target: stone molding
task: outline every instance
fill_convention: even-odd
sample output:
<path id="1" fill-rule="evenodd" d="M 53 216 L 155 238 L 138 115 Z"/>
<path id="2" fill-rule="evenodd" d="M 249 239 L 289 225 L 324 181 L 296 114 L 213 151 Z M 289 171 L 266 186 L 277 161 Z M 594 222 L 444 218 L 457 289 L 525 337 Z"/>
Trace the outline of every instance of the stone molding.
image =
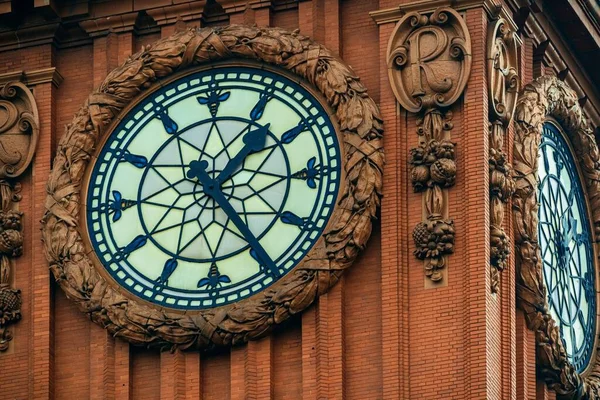
<path id="1" fill-rule="evenodd" d="M 554 71 L 557 76 L 561 74 L 561 80 L 565 81 L 577 94 L 580 99 L 586 98 L 590 99 L 582 106 L 587 117 L 594 126 L 600 126 L 600 93 L 573 55 L 559 33 L 555 29 L 545 16 L 541 13 L 529 12 L 529 8 L 523 8 L 520 0 L 506 0 L 506 2 L 516 15 L 523 9 L 527 11 L 525 18 L 520 25 L 518 32 L 532 39 L 536 47 L 547 41 L 542 57 L 544 64 Z"/>
<path id="2" fill-rule="evenodd" d="M 513 153 L 513 162 L 516 187 L 513 197 L 514 233 L 516 256 L 516 284 L 518 305 L 524 311 L 527 325 L 535 333 L 538 376 L 556 393 L 558 399 L 600 399 L 600 364 L 597 354 L 584 374 L 578 374 L 569 361 L 560 336 L 559 328 L 549 312 L 538 239 L 538 217 L 537 180 L 538 150 L 542 135 L 543 123 L 550 117 L 554 118 L 564 130 L 575 152 L 586 188 L 593 226 L 593 242 L 597 244 L 600 233 L 600 155 L 593 132 L 580 107 L 576 93 L 565 83 L 554 76 L 542 76 L 525 86 L 518 99 L 515 114 L 515 135 Z"/>
<path id="3" fill-rule="evenodd" d="M 44 68 L 44 69 L 28 71 L 19 71 L 0 74 L 0 86 L 14 81 L 19 81 L 28 86 L 34 86 L 40 84 L 51 82 L 56 87 L 60 86 L 64 79 L 57 69 L 54 67 Z"/>
<path id="4" fill-rule="evenodd" d="M 415 256 L 424 261 L 425 274 L 433 283 L 442 283 L 448 255 L 453 253 L 455 233 L 453 220 L 448 218 L 448 200 L 447 188 L 454 186 L 456 175 L 454 144 L 451 140 L 452 113 L 448 110 L 462 94 L 471 71 L 471 42 L 467 27 L 461 16 L 453 8 L 441 7 L 429 13 L 412 11 L 402 17 L 392 33 L 387 50 L 388 76 L 397 100 L 407 111 L 418 114 L 417 127 L 419 145 L 410 151 L 411 178 L 414 191 L 423 193 L 423 220 L 412 230 L 415 243 Z M 417 4 L 429 10 L 430 2 L 421 2 Z"/>
<path id="5" fill-rule="evenodd" d="M 490 123 L 489 130 L 489 178 L 490 212 L 490 284 L 492 293 L 498 293 L 500 272 L 506 268 L 511 246 L 509 238 L 503 227 L 505 212 L 505 206 L 511 198 L 515 188 L 512 167 L 508 160 L 508 156 L 504 150 L 504 138 L 508 126 L 512 120 L 519 88 L 519 84 L 516 33 L 505 19 L 501 17 L 491 22 L 488 27 L 487 47 L 487 67 L 489 110 Z"/>
<path id="6" fill-rule="evenodd" d="M 49 266 L 58 283 L 72 301 L 96 323 L 134 344 L 163 349 L 200 349 L 240 343 L 263 336 L 275 325 L 302 311 L 339 280 L 343 271 L 349 267 L 366 244 L 371 232 L 372 220 L 380 203 L 383 164 L 382 121 L 377 107 L 351 69 L 330 51 L 305 36 L 279 29 L 235 26 L 187 30 L 158 41 L 135 54 L 120 67 L 111 72 L 76 115 L 59 144 L 47 187 L 46 213 L 42 220 L 42 236 Z M 184 313 L 152 306 L 124 295 L 116 284 L 103 278 L 89 257 L 81 235 L 81 184 L 95 147 L 105 135 L 110 134 L 109 127 L 125 107 L 137 100 L 140 93 L 177 71 L 217 60 L 249 58 L 274 65 L 287 70 L 306 80 L 323 95 L 334 112 L 332 116 L 339 124 L 344 146 L 345 185 L 331 218 L 332 222 L 304 260 L 289 273 L 267 290 L 237 303 L 202 311 Z"/>
<path id="7" fill-rule="evenodd" d="M 27 169 L 33 158 L 39 135 L 39 116 L 35 100 L 32 94 L 24 84 L 19 82 L 10 82 L 0 86 L 0 351 L 6 351 L 13 336 L 8 327 L 21 319 L 21 291 L 13 287 L 14 259 L 22 254 L 23 248 L 22 212 L 17 210 L 16 203 L 20 201 L 20 183 L 15 180 Z"/>
<path id="8" fill-rule="evenodd" d="M 414 11 L 425 13 L 431 12 L 440 7 L 450 7 L 460 12 L 476 8 L 484 8 L 490 18 L 494 19 L 500 16 L 512 22 L 512 20 L 503 7 L 499 4 L 498 0 L 462 0 L 458 1 L 452 0 L 421 0 L 410 3 L 400 5 L 396 7 L 388 8 L 369 12 L 369 14 L 378 25 L 397 22 L 407 14 Z"/>

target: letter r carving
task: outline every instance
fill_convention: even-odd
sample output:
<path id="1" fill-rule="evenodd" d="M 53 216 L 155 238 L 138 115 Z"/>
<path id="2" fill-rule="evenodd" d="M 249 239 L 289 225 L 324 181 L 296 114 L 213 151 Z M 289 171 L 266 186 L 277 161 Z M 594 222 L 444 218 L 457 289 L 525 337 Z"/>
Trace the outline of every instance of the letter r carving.
<path id="1" fill-rule="evenodd" d="M 425 75 L 426 81 L 430 88 L 437 92 L 444 93 L 452 88 L 452 80 L 446 77 L 441 80 L 437 79 L 433 70 L 427 63 L 439 57 L 444 52 L 448 45 L 448 37 L 442 28 L 435 26 L 427 26 L 419 29 L 410 36 L 407 41 L 409 45 L 410 53 L 410 63 L 413 89 L 412 90 L 412 97 L 421 96 L 426 94 L 423 88 L 421 70 Z M 435 46 L 429 39 L 424 46 L 422 38 L 431 33 L 435 38 Z"/>

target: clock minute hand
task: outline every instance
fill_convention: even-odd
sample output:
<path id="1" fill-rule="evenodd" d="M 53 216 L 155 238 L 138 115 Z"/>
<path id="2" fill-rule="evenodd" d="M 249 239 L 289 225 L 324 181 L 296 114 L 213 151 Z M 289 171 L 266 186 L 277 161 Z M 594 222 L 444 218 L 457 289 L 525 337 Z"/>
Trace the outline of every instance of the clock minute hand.
<path id="1" fill-rule="evenodd" d="M 244 146 L 227 164 L 216 179 L 217 184 L 221 184 L 230 177 L 237 168 L 249 154 L 259 151 L 263 149 L 266 141 L 267 134 L 270 124 L 266 124 L 266 125 L 252 131 L 246 133 L 243 138 Z"/>
<path id="2" fill-rule="evenodd" d="M 223 194 L 216 179 L 211 179 L 206 170 L 208 165 L 208 161 L 192 161 L 189 166 L 189 170 L 187 173 L 188 179 L 197 178 L 203 186 L 204 192 L 214 200 L 223 210 L 241 233 L 261 261 L 271 272 L 276 277 L 280 275 L 278 268 L 264 249 L 258 240 L 242 220 L 233 207 Z"/>

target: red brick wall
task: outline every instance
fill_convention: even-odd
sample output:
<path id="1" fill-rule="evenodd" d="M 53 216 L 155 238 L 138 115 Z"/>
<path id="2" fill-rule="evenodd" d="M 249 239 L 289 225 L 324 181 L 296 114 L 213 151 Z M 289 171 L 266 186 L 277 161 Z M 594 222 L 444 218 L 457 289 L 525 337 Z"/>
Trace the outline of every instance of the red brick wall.
<path id="1" fill-rule="evenodd" d="M 23 178 L 23 199 L 19 206 L 25 213 L 25 254 L 17 260 L 16 286 L 23 290 L 23 319 L 15 328 L 15 338 L 8 354 L 0 354 L 0 368 L 11 373 L 0 373 L 0 398 L 71 399 L 300 399 L 542 399 L 551 398 L 535 380 L 535 357 L 532 333 L 524 327 L 521 314 L 515 313 L 514 264 L 502 276 L 500 295 L 490 295 L 488 272 L 488 128 L 485 59 L 487 16 L 481 8 L 464 13 L 473 41 L 473 70 L 464 96 L 454 106 L 452 140 L 456 142 L 458 173 L 456 186 L 449 190 L 449 214 L 457 227 L 456 252 L 449 260 L 447 287 L 425 289 L 422 263 L 413 256 L 412 227 L 421 220 L 422 198 L 409 186 L 408 151 L 417 144 L 416 117 L 398 107 L 387 78 L 386 49 L 394 24 L 375 25 L 368 12 L 396 6 L 408 0 L 311 0 L 290 9 L 241 9 L 230 17 L 231 23 L 266 24 L 301 30 L 340 54 L 353 68 L 380 107 L 385 125 L 384 142 L 387 162 L 384 175 L 384 199 L 367 248 L 337 286 L 306 311 L 260 341 L 211 354 L 155 352 L 129 346 L 92 323 L 86 315 L 79 312 L 54 283 L 40 249 L 39 220 L 44 211 L 45 187 L 54 146 L 87 96 L 112 69 L 143 46 L 175 31 L 175 24 L 163 26 L 149 34 L 117 33 L 96 37 L 91 44 L 59 49 L 46 45 L 0 53 L 0 73 L 55 67 L 65 79 L 58 88 L 49 83 L 34 87 L 42 123 L 42 137 L 32 171 Z M 520 51 L 523 82 L 533 79 L 532 45 L 527 40 Z M 201 20 L 191 20 L 177 26 L 201 26 Z M 512 128 L 505 144 L 510 153 L 512 141 Z M 506 222 L 509 233 L 512 223 L 509 217 Z"/>

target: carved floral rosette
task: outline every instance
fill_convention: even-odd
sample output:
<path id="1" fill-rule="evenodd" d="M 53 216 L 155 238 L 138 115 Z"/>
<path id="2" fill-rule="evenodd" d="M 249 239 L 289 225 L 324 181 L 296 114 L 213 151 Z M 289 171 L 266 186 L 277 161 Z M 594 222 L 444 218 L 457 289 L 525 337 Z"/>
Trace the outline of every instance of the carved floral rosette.
<path id="1" fill-rule="evenodd" d="M 13 259 L 21 255 L 23 243 L 22 222 L 22 212 L 15 210 L 15 203 L 21 200 L 20 191 L 20 184 L 14 180 L 27 169 L 33 158 L 39 135 L 39 117 L 35 100 L 32 93 L 22 82 L 10 82 L 0 87 L 0 351 L 6 351 L 13 336 L 8 327 L 21 319 L 21 291 L 12 287 Z"/>
<path id="2" fill-rule="evenodd" d="M 490 196 L 490 263 L 491 289 L 492 293 L 497 293 L 499 288 L 499 274 L 506 268 L 511 247 L 509 237 L 503 227 L 505 211 L 505 205 L 510 199 L 514 191 L 514 184 L 512 168 L 507 155 L 503 149 L 506 130 L 513 116 L 519 87 L 519 79 L 517 69 L 517 44 L 514 32 L 504 18 L 498 18 L 495 22 L 491 23 L 488 28 L 487 71 L 490 124 L 489 129 L 489 174 Z"/>
<path id="3" fill-rule="evenodd" d="M 389 42 L 387 52 L 388 74 L 396 99 L 407 111 L 420 114 L 417 124 L 419 146 L 411 149 L 410 159 L 412 184 L 415 192 L 422 192 L 426 217 L 412 230 L 416 248 L 414 253 L 417 258 L 425 261 L 425 275 L 434 282 L 442 282 L 447 255 L 453 253 L 455 232 L 453 221 L 447 217 L 447 189 L 454 185 L 456 177 L 456 167 L 454 153 L 454 144 L 451 140 L 451 113 L 444 111 L 454 104 L 463 92 L 471 71 L 471 42 L 467 27 L 461 16 L 453 8 L 441 7 L 428 14 L 416 12 L 407 13 L 397 24 Z"/>
<path id="4" fill-rule="evenodd" d="M 543 76 L 524 87 L 518 99 L 515 113 L 514 170 L 516 188 L 513 198 L 514 232 L 516 253 L 517 297 L 519 307 L 524 311 L 528 327 L 535 332 L 538 374 L 557 395 L 558 399 L 600 399 L 600 359 L 592 360 L 592 371 L 583 375 L 578 374 L 567 358 L 558 327 L 549 312 L 538 239 L 538 209 L 537 186 L 538 150 L 541 141 L 543 124 L 547 117 L 552 117 L 563 127 L 575 152 L 575 157 L 579 164 L 587 191 L 587 197 L 594 229 L 593 241 L 597 242 L 600 231 L 600 154 L 591 128 L 583 114 L 575 92 L 555 76 Z"/>
<path id="5" fill-rule="evenodd" d="M 353 71 L 330 51 L 307 37 L 279 29 L 234 26 L 188 30 L 158 41 L 132 56 L 120 67 L 111 72 L 79 111 L 60 142 L 48 184 L 47 211 L 42 221 L 42 232 L 47 258 L 55 278 L 67 295 L 72 300 L 97 323 L 134 344 L 165 349 L 196 349 L 239 343 L 265 335 L 276 324 L 303 310 L 338 281 L 342 272 L 350 266 L 367 241 L 380 199 L 382 186 L 383 151 L 381 138 L 382 124 L 378 109 Z M 79 230 L 80 218 L 81 182 L 95 147 L 108 132 L 107 128 L 123 109 L 157 81 L 185 68 L 212 61 L 234 58 L 248 58 L 271 64 L 290 71 L 305 79 L 322 94 L 334 111 L 342 133 L 345 153 L 345 185 L 326 231 L 304 260 L 282 279 L 265 291 L 235 304 L 185 314 L 153 307 L 125 296 L 116 287 L 101 276 L 88 256 Z"/>

